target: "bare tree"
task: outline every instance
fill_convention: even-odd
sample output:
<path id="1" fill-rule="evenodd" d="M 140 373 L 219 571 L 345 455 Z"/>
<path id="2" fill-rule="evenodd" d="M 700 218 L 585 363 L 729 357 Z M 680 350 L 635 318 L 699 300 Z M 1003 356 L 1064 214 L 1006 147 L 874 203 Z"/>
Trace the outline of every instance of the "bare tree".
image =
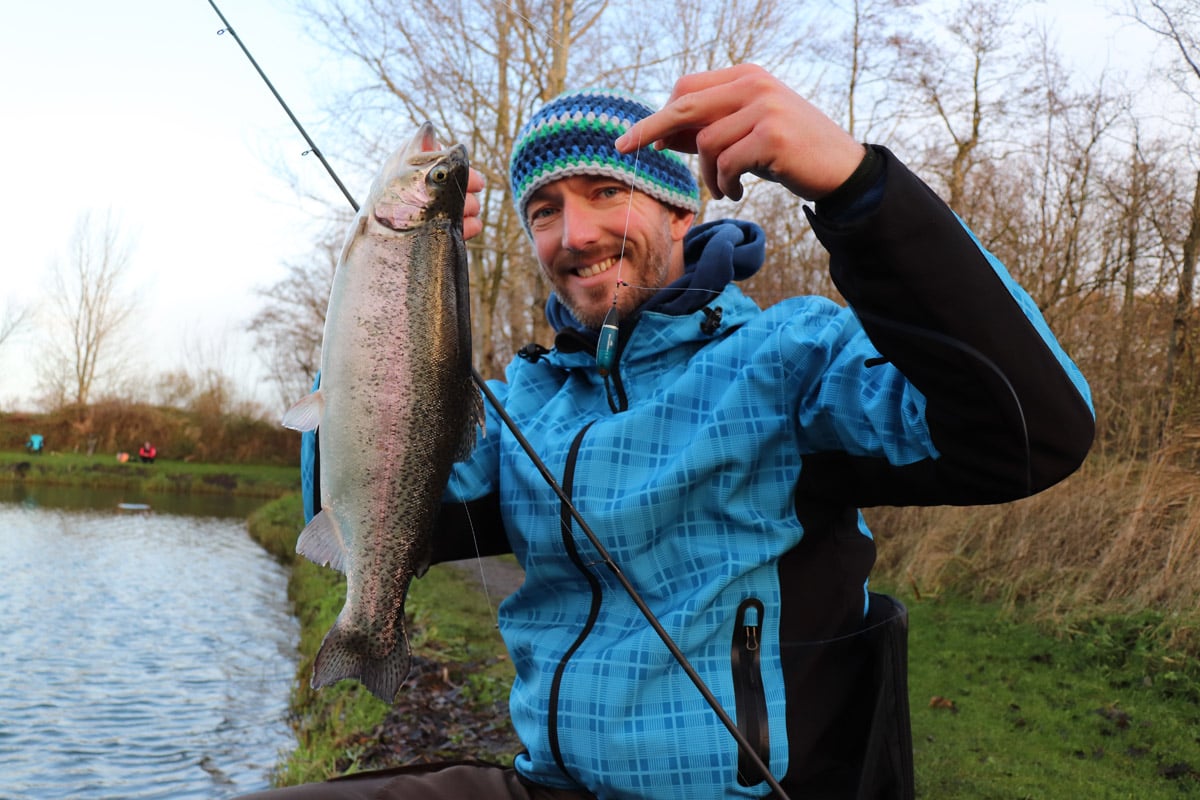
<path id="1" fill-rule="evenodd" d="M 247 325 L 247 330 L 255 335 L 259 355 L 277 392 L 281 408 L 286 408 L 310 391 L 320 364 L 320 353 L 325 316 L 331 287 L 341 250 L 343 237 L 334 224 L 316 244 L 310 261 L 286 263 L 286 274 L 281 280 L 258 291 L 265 304 Z M 348 213 L 334 217 L 344 221 L 349 219 Z"/>
<path id="2" fill-rule="evenodd" d="M 1181 376 L 1181 368 L 1185 363 L 1194 330 L 1195 303 L 1194 299 L 1197 262 L 1200 257 L 1200 173 L 1197 173 L 1188 213 L 1178 243 L 1180 250 L 1178 276 L 1164 379 L 1164 388 L 1168 406 L 1168 417 L 1171 413 L 1180 387 L 1190 394 L 1196 379 L 1191 370 Z M 1182 95 L 1191 101 L 1195 111 L 1200 111 L 1200 7 L 1192 0 L 1131 0 L 1128 6 L 1129 14 L 1147 29 L 1161 37 L 1178 51 L 1179 58 L 1169 70 L 1171 79 Z M 1188 141 L 1194 155 L 1197 141 Z"/>
<path id="3" fill-rule="evenodd" d="M 1200 89 L 1195 81 L 1200 79 L 1200 7 L 1192 0 L 1130 0 L 1128 13 L 1144 27 L 1167 41 L 1177 49 L 1180 57 L 1172 76 L 1177 88 L 1196 103 L 1200 105 Z"/>
<path id="4" fill-rule="evenodd" d="M 507 167 L 513 139 L 535 106 L 570 87 L 611 86 L 632 91 L 653 103 L 665 99 L 675 80 L 687 72 L 752 60 L 782 72 L 803 62 L 797 56 L 811 34 L 809 15 L 797 15 L 798 3 L 778 0 L 675 0 L 669 13 L 649 13 L 640 0 L 452 0 L 412 14 L 402 7 L 365 0 L 337 0 L 302 5 L 315 36 L 335 54 L 362 68 L 358 89 L 341 95 L 335 110 L 344 149 L 357 155 L 363 175 L 400 141 L 401 135 L 380 136 L 381 131 L 407 130 L 416 121 L 430 119 L 445 137 L 468 145 L 474 167 L 484 174 L 487 186 L 482 194 L 484 233 L 470 242 L 475 353 L 481 373 L 496 376 L 516 350 L 530 341 L 547 342 L 551 334 L 542 311 L 548 291 L 507 193 Z"/>
<path id="5" fill-rule="evenodd" d="M 949 205 L 971 222 L 968 199 L 974 196 L 967 183 L 976 165 L 1005 156 L 1004 149 L 1012 149 L 1012 139 L 1020 139 L 1027 124 L 1038 116 L 1039 76 L 1024 66 L 1031 56 L 1024 48 L 1025 37 L 1017 35 L 1016 16 L 1024 0 L 968 0 L 957 5 L 942 29 L 906 47 L 906 83 L 914 89 L 930 122 L 925 134 L 929 154 L 927 169 L 941 178 Z"/>
<path id="6" fill-rule="evenodd" d="M 0 348 L 32 319 L 32 306 L 19 303 L 16 299 L 11 297 L 6 300 L 4 309 L 0 316 Z"/>
<path id="7" fill-rule="evenodd" d="M 73 404 L 83 409 L 98 386 L 117 382 L 131 355 L 122 337 L 126 325 L 136 308 L 134 294 L 126 292 L 124 285 L 131 265 L 132 245 L 109 210 L 100 218 L 87 211 L 80 215 L 68 243 L 67 261 L 57 261 L 52 271 L 51 301 L 57 313 L 57 330 L 46 345 L 46 356 L 41 362 L 40 379 L 49 399 L 56 404 Z"/>
<path id="8" fill-rule="evenodd" d="M 912 107 L 893 89 L 900 77 L 902 64 L 913 57 L 918 50 L 914 33 L 918 22 L 917 13 L 923 0 L 841 0 L 812 15 L 818 23 L 811 31 L 816 57 L 832 66 L 833 82 L 826 77 L 822 80 L 832 84 L 831 97 L 824 110 L 835 116 L 840 112 L 845 128 L 857 138 L 891 139 L 886 133 L 870 133 L 875 127 L 894 130 L 901 120 L 911 113 Z"/>

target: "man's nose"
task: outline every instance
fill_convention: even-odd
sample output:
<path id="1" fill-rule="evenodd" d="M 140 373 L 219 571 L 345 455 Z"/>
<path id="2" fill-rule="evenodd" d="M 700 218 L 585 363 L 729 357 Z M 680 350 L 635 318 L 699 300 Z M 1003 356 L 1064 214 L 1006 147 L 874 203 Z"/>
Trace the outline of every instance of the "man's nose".
<path id="1" fill-rule="evenodd" d="M 580 198 L 568 197 L 563 201 L 562 216 L 562 248 L 576 252 L 584 250 L 600 239 L 600 227 L 598 215 Z"/>

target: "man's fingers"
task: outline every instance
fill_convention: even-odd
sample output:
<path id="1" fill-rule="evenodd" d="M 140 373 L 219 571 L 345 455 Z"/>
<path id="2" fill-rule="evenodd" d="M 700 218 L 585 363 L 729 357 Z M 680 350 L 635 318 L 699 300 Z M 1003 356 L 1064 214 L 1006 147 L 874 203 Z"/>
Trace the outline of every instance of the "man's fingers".
<path id="1" fill-rule="evenodd" d="M 634 124 L 615 144 L 619 152 L 626 153 L 653 144 L 660 149 L 664 147 L 681 152 L 697 153 L 695 142 L 697 132 L 716 121 L 735 112 L 747 102 L 746 92 L 733 85 L 745 78 L 755 78 L 766 73 L 755 65 L 738 65 L 732 67 L 687 75 L 677 81 L 667 102 L 660 110 Z"/>
<path id="2" fill-rule="evenodd" d="M 480 218 L 481 204 L 478 194 L 485 186 L 485 180 L 481 172 L 470 168 L 466 188 L 467 193 L 464 199 L 463 239 L 469 239 L 482 232 L 483 226 Z"/>
<path id="3" fill-rule="evenodd" d="M 469 192 L 480 192 L 485 186 L 485 181 L 481 172 L 471 167 L 469 171 L 466 189 Z"/>

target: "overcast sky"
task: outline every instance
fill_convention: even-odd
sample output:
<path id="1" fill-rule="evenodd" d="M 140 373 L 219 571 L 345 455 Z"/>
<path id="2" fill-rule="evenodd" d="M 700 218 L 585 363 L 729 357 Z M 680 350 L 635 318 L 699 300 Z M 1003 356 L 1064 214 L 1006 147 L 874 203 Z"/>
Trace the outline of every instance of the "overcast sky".
<path id="1" fill-rule="evenodd" d="M 4 159 L 0 231 L 4 245 L 0 307 L 10 296 L 27 303 L 46 298 L 51 264 L 65 259 L 65 245 L 81 212 L 111 209 L 134 244 L 130 286 L 142 297 L 133 332 L 148 375 L 180 367 L 186 355 L 201 346 L 224 351 L 221 365 L 253 387 L 258 366 L 250 338 L 240 331 L 260 305 L 254 291 L 283 277 L 282 261 L 302 257 L 310 242 L 311 217 L 299 208 L 272 165 L 282 161 L 298 172 L 324 174 L 317 158 L 300 155 L 307 148 L 231 36 L 216 34 L 223 25 L 207 0 L 61 0 L 9 4 L 0 27 L 0 151 Z M 219 7 L 300 120 L 315 134 L 318 103 L 332 68 L 323 52 L 308 42 L 286 0 L 216 0 Z M 1096 71 L 1119 50 L 1135 57 L 1149 46 L 1142 31 L 1115 22 L 1091 3 L 1057 0 L 1046 5 L 1061 33 L 1064 53 L 1083 71 Z M 32 408 L 39 332 L 27 326 L 23 336 L 0 347 L 0 409 Z M 318 176 L 307 184 L 326 187 L 331 207 L 345 203 L 335 186 Z M 337 168 L 338 155 L 322 149 Z"/>
<path id="2" fill-rule="evenodd" d="M 220 344 L 240 376 L 257 369 L 248 338 L 238 332 L 259 305 L 254 290 L 282 277 L 282 260 L 302 255 L 310 240 L 304 228 L 310 223 L 270 165 L 284 159 L 296 170 L 321 169 L 318 159 L 300 155 L 307 147 L 230 35 L 219 35 L 221 20 L 206 0 L 61 0 L 51 3 L 23 3 L 7 6 L 0 32 L 0 97 L 0 147 L 5 163 L 0 209 L 3 243 L 3 298 L 45 299 L 51 263 L 64 259 L 64 248 L 81 211 L 111 209 L 134 245 L 130 285 L 142 298 L 134 328 L 149 373 L 174 368 L 203 342 Z M 317 117 L 309 87 L 317 84 L 321 55 L 298 31 L 296 17 L 277 0 L 220 0 L 218 6 L 300 119 Z M 28 326 L 20 341 L 0 348 L 0 408 L 29 405 L 38 334 Z"/>

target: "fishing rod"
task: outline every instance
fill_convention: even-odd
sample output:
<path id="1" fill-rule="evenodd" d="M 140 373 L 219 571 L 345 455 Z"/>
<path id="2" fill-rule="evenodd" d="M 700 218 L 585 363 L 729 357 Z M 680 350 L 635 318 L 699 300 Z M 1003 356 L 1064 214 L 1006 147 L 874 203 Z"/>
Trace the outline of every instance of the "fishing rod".
<path id="1" fill-rule="evenodd" d="M 789 800 L 788 796 L 754 747 L 726 711 L 616 562 L 540 457 L 478 371 L 472 364 L 473 380 L 544 479 L 579 526 L 607 568 L 611 571 L 648 623 L 738 745 L 746 757 L 758 771 L 779 800 Z M 244 44 L 230 25 L 213 0 L 208 1 L 226 28 L 217 33 L 229 32 L 270 90 L 355 211 L 359 212 L 359 206 Z"/>
<path id="2" fill-rule="evenodd" d="M 307 143 L 312 153 L 317 157 L 337 186 L 349 202 L 355 212 L 359 211 L 359 206 L 310 136 L 259 65 L 241 39 L 222 13 L 213 0 L 209 0 L 210 5 L 216 13 L 224 26 L 223 30 L 218 31 L 218 35 L 228 32 L 234 39 L 273 95 Z"/>

